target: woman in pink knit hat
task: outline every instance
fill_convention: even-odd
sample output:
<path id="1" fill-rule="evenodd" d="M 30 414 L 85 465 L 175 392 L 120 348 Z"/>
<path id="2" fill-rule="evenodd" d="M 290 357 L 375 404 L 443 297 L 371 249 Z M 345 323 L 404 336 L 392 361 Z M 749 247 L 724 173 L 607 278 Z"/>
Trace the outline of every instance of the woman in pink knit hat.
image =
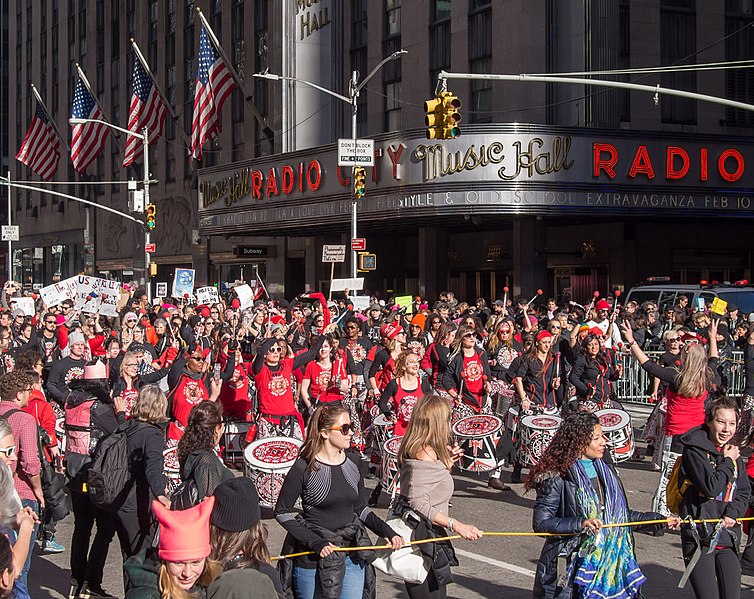
<path id="1" fill-rule="evenodd" d="M 222 571 L 222 567 L 216 562 L 207 558 L 211 554 L 209 521 L 214 503 L 214 497 L 210 497 L 197 506 L 183 511 L 171 511 L 155 499 L 152 505 L 159 524 L 160 535 L 158 548 L 149 548 L 128 559 L 124 564 L 126 599 L 198 599 L 206 597 L 206 589 Z"/>

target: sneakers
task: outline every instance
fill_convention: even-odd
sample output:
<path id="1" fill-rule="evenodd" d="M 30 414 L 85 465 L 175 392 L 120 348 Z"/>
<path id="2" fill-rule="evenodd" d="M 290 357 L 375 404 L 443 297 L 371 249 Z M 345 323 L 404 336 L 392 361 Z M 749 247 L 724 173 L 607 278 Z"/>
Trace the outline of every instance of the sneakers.
<path id="1" fill-rule="evenodd" d="M 109 593 L 102 588 L 101 585 L 96 585 L 89 583 L 85 583 L 81 589 L 78 598 L 81 599 L 117 599 L 117 597 Z"/>
<path id="2" fill-rule="evenodd" d="M 490 477 L 488 480 L 488 487 L 501 491 L 510 491 L 511 487 L 505 484 L 501 481 L 499 477 Z"/>
<path id="3" fill-rule="evenodd" d="M 42 554 L 56 554 L 61 553 L 65 551 L 65 547 L 60 544 L 53 538 L 50 539 L 45 539 L 42 541 L 41 550 L 40 550 Z"/>
<path id="4" fill-rule="evenodd" d="M 71 580 L 70 587 L 68 595 L 68 599 L 81 599 L 81 591 L 84 584 L 75 580 Z"/>

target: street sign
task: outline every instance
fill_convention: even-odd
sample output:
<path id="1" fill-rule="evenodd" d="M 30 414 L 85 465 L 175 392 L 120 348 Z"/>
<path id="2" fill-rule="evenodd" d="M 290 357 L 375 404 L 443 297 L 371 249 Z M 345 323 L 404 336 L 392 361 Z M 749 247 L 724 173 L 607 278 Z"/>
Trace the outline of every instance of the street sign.
<path id="1" fill-rule="evenodd" d="M 154 243 L 147 243 L 149 244 L 145 244 L 145 252 L 148 253 L 155 253 L 156 251 L 156 244 Z"/>
<path id="2" fill-rule="evenodd" d="M 19 241 L 19 225 L 2 225 L 1 234 L 3 242 L 12 241 Z"/>
<path id="3" fill-rule="evenodd" d="M 366 238 L 353 238 L 351 241 L 351 251 L 362 251 L 366 250 Z"/>
<path id="4" fill-rule="evenodd" d="M 346 250 L 346 245 L 323 245 L 322 263 L 340 263 L 345 262 Z"/>
<path id="5" fill-rule="evenodd" d="M 338 166 L 374 166 L 374 140 L 368 139 L 338 139 Z"/>

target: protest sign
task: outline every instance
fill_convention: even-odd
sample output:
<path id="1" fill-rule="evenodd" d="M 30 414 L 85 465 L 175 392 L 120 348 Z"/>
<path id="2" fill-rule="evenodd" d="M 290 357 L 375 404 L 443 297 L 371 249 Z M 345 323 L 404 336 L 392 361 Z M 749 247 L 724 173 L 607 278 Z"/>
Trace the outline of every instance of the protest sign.
<path id="1" fill-rule="evenodd" d="M 40 294 L 44 303 L 48 308 L 56 306 L 67 299 L 74 299 L 76 291 L 76 285 L 77 277 L 72 277 L 63 281 L 46 286 L 40 289 Z"/>
<path id="2" fill-rule="evenodd" d="M 195 274 L 195 270 L 189 269 L 176 268 L 173 281 L 172 294 L 174 298 L 182 298 L 191 297 L 194 290 Z"/>
<path id="3" fill-rule="evenodd" d="M 120 291 L 121 283 L 117 281 L 84 275 L 78 275 L 76 279 L 75 308 L 85 313 L 94 314 L 100 314 L 106 316 L 117 316 L 118 302 L 120 295 Z"/>
<path id="4" fill-rule="evenodd" d="M 15 301 L 18 309 L 22 310 L 24 316 L 35 316 L 35 310 L 34 299 L 30 297 L 14 297 L 11 301 Z"/>
<path id="5" fill-rule="evenodd" d="M 359 310 L 365 313 L 368 309 L 370 304 L 370 296 L 352 296 L 347 299 L 353 304 L 354 310 Z"/>
<path id="6" fill-rule="evenodd" d="M 219 296 L 218 291 L 216 287 L 211 286 L 209 287 L 203 287 L 196 290 L 197 303 L 199 304 L 210 305 L 219 303 Z"/>
<path id="7" fill-rule="evenodd" d="M 254 301 L 254 293 L 251 287 L 247 284 L 243 284 L 234 288 L 240 302 L 240 309 L 243 310 L 247 308 L 252 306 Z"/>

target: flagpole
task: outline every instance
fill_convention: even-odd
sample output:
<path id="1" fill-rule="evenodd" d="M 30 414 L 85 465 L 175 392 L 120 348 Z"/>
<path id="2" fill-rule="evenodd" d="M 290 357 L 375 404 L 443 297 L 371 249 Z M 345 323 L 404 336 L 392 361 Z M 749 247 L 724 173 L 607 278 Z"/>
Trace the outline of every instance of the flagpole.
<path id="1" fill-rule="evenodd" d="M 172 119 L 176 125 L 176 127 L 181 137 L 186 144 L 187 150 L 190 151 L 191 142 L 190 139 L 182 126 L 178 125 L 178 118 L 171 104 L 170 104 L 158 85 L 154 76 L 146 60 L 134 39 L 135 38 L 129 38 L 136 56 L 147 74 L 150 78 L 155 89 L 167 108 Z"/>
<path id="2" fill-rule="evenodd" d="M 32 91 L 38 103 L 41 107 L 45 113 L 55 132 L 59 139 L 68 151 L 71 151 L 66 141 L 63 137 L 57 125 L 46 106 L 34 84 L 31 84 Z"/>
<path id="3" fill-rule="evenodd" d="M 109 120 L 106 116 L 106 113 L 103 107 L 100 103 L 97 97 L 94 93 L 86 76 L 80 66 L 79 63 L 75 63 L 79 76 L 86 87 L 88 91 L 95 103 L 102 113 L 102 120 L 106 121 L 109 124 L 111 124 Z M 118 139 L 113 134 L 112 137 L 119 154 L 121 151 L 120 144 L 118 143 Z"/>
<path id="4" fill-rule="evenodd" d="M 265 130 L 270 130 L 266 120 L 260 112 L 251 98 L 245 95 L 243 83 L 235 69 L 233 64 L 228 58 L 208 22 L 202 13 L 201 8 L 197 6 L 196 10 L 202 24 L 207 32 L 211 42 L 224 61 L 231 75 L 239 90 L 244 96 L 245 101 L 252 111 L 254 117 Z"/>

